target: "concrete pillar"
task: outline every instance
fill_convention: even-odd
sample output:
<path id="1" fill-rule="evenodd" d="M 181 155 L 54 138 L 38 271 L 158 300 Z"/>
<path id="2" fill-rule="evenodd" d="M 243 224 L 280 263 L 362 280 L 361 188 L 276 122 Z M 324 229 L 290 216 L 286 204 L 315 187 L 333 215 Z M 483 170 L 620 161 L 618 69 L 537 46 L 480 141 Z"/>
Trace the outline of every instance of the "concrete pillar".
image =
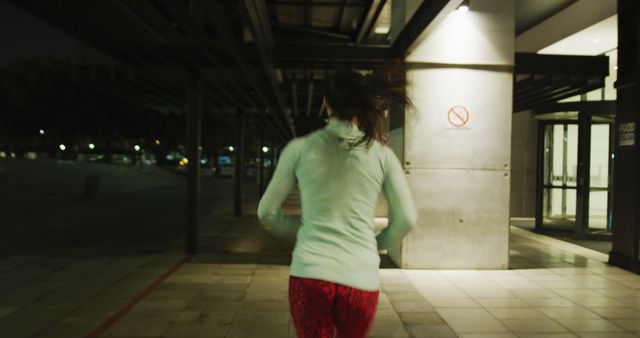
<path id="1" fill-rule="evenodd" d="M 424 36 L 418 39 L 408 54 L 407 91 L 414 104 L 413 109 L 406 112 L 404 134 L 404 164 L 419 212 L 418 225 L 403 242 L 402 247 L 390 250 L 390 256 L 402 267 L 411 268 L 466 269 L 507 269 L 509 254 L 509 207 L 514 48 L 514 1 L 496 0 L 473 0 L 469 13 L 453 10 Z"/>

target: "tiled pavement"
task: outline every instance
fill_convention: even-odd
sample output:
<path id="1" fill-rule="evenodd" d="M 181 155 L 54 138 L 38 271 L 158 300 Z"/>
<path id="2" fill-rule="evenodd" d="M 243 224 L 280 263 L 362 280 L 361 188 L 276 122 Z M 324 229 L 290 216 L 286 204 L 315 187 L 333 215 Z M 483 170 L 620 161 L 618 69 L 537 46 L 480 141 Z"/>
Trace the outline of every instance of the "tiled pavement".
<path id="1" fill-rule="evenodd" d="M 371 337 L 558 337 L 640 337 L 640 276 L 603 264 L 601 254 L 512 228 L 511 245 L 511 269 L 503 271 L 468 270 L 464 271 L 381 269 L 382 289 L 378 311 Z M 101 336 L 117 338 L 150 337 L 244 337 L 276 338 L 296 337 L 288 312 L 287 294 L 288 244 L 272 240 L 250 216 L 237 220 L 221 212 L 215 212 L 204 221 L 201 252 L 179 268 L 104 332 Z M 85 337 L 182 258 L 178 250 L 161 255 L 88 256 L 82 259 L 76 257 L 18 256 L 0 260 L 0 337 Z M 229 205 L 221 202 L 218 210 L 230 210 Z M 248 205 L 246 210 L 254 210 L 256 205 Z"/>

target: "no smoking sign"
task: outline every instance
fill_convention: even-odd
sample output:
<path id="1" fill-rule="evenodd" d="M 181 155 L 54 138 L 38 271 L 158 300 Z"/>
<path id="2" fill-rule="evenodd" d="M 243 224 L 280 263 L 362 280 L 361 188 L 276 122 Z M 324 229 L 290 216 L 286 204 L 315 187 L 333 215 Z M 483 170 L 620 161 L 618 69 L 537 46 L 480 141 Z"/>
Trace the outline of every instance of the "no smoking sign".
<path id="1" fill-rule="evenodd" d="M 448 127 L 458 129 L 467 129 L 469 128 L 468 124 L 470 119 L 470 114 L 466 107 L 458 105 L 449 108 L 448 113 Z"/>

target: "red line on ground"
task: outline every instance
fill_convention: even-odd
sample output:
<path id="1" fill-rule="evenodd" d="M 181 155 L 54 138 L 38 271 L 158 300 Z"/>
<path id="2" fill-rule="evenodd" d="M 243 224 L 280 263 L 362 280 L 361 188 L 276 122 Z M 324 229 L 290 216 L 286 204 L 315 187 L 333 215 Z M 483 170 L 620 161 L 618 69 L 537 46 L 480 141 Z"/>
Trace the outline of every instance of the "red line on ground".
<path id="1" fill-rule="evenodd" d="M 171 267 L 163 274 L 156 279 L 135 296 L 123 307 L 114 314 L 106 319 L 90 333 L 84 337 L 86 338 L 98 338 L 123 317 L 135 306 L 161 284 L 171 275 L 190 259 L 190 256 L 186 256 Z"/>

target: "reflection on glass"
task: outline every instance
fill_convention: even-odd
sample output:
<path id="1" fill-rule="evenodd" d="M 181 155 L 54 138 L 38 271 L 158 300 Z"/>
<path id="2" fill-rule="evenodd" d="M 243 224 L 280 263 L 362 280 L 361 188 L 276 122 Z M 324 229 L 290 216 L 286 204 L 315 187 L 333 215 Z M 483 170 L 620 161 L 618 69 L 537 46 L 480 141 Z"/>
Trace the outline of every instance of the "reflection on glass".
<path id="1" fill-rule="evenodd" d="M 591 128 L 590 153 L 590 166 L 589 221 L 589 227 L 591 230 L 600 231 L 608 229 L 608 202 L 609 194 L 608 190 L 609 182 L 610 144 L 610 124 L 593 124 Z"/>
<path id="2" fill-rule="evenodd" d="M 543 197 L 543 222 L 547 225 L 551 225 L 563 227 L 571 227 L 575 224 L 577 172 L 578 164 L 577 154 L 578 146 L 578 126 L 574 124 L 556 124 L 547 126 L 545 130 L 544 182 L 545 186 Z"/>
<path id="3" fill-rule="evenodd" d="M 569 189 L 553 188 L 551 189 L 544 189 L 543 194 L 543 222 L 547 225 L 551 225 L 571 228 L 575 225 L 576 195 L 576 189 Z"/>
<path id="4" fill-rule="evenodd" d="M 577 171 L 578 125 L 563 125 L 554 125 L 546 127 L 545 148 L 545 184 L 550 184 L 554 186 L 568 186 L 575 187 L 577 180 Z"/>
<path id="5" fill-rule="evenodd" d="M 565 132 L 566 145 L 565 149 L 567 155 L 566 157 L 566 161 L 564 164 L 566 173 L 565 175 L 566 179 L 565 179 L 567 186 L 575 187 L 577 184 L 578 158 L 578 125 L 567 125 L 566 134 Z"/>
<path id="6" fill-rule="evenodd" d="M 553 152 L 553 156 L 551 164 L 552 169 L 551 184 L 554 185 L 563 185 L 564 181 L 564 162 L 563 160 L 565 147 L 564 138 L 564 125 L 553 125 L 553 136 L 552 140 Z"/>
<path id="7" fill-rule="evenodd" d="M 590 191 L 589 210 L 589 227 L 592 229 L 607 229 L 608 219 L 607 220 L 608 212 L 607 214 L 608 198 L 608 193 L 605 189 L 604 191 Z"/>
<path id="8" fill-rule="evenodd" d="M 607 188 L 608 186 L 610 153 L 609 150 L 609 124 L 594 124 L 591 128 L 590 177 L 590 188 Z"/>

